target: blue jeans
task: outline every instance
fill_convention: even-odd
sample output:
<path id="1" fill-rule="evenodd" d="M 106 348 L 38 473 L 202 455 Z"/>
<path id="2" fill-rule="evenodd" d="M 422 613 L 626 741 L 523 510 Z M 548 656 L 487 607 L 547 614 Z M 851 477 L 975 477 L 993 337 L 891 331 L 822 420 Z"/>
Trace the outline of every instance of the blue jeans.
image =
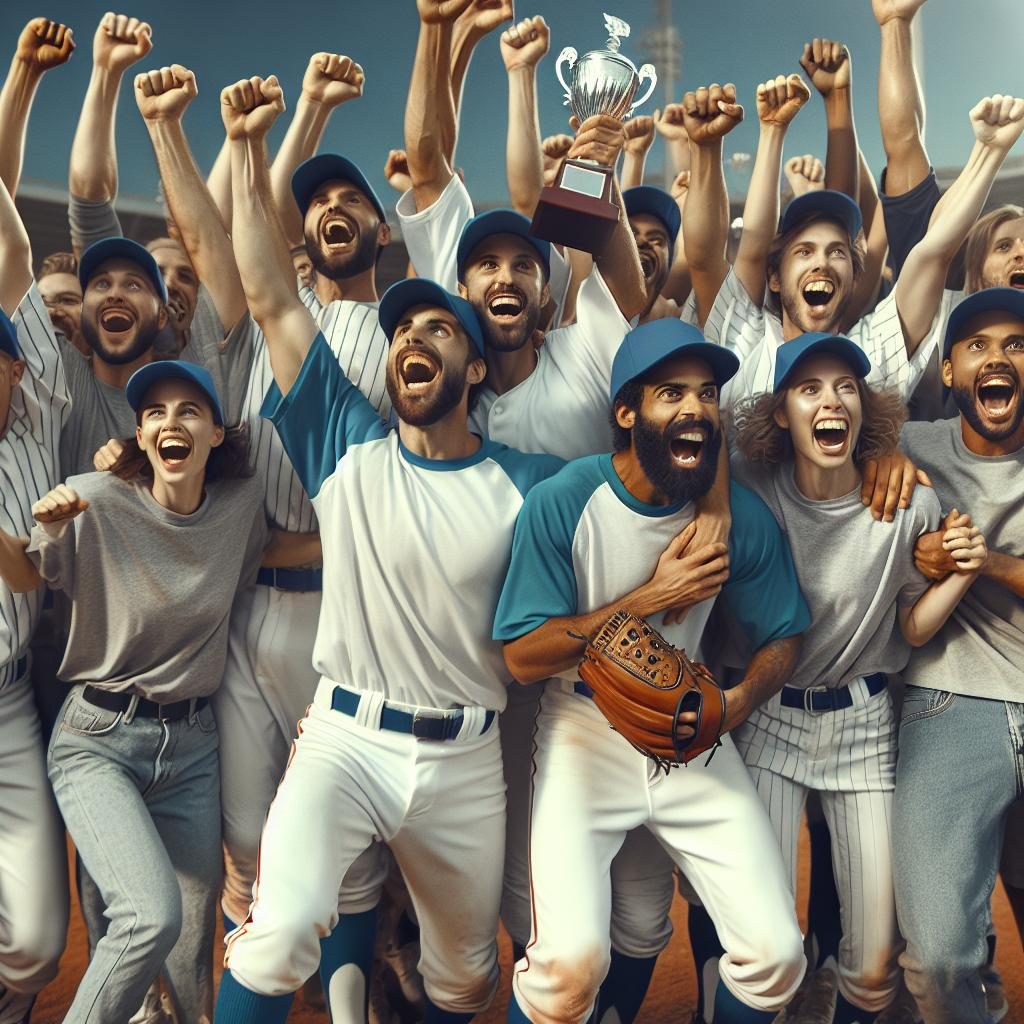
<path id="1" fill-rule="evenodd" d="M 988 1020 L 978 970 L 986 961 L 990 901 L 996 880 L 1007 810 L 1024 790 L 1024 704 L 977 698 L 908 685 L 903 704 L 892 833 L 898 919 L 908 945 L 902 959 L 908 985 L 927 1024 L 983 1024 Z"/>
<path id="2" fill-rule="evenodd" d="M 66 826 L 105 903 L 109 927 L 99 942 L 65 1019 L 65 1024 L 124 1024 L 140 1006 L 150 984 L 161 974 L 180 1021 L 198 1024 L 212 1020 L 212 968 L 216 905 L 222 873 L 217 725 L 209 705 L 190 718 L 167 722 L 97 708 L 80 698 L 82 687 L 75 687 L 67 698 L 52 737 L 48 757 L 48 772 Z"/>

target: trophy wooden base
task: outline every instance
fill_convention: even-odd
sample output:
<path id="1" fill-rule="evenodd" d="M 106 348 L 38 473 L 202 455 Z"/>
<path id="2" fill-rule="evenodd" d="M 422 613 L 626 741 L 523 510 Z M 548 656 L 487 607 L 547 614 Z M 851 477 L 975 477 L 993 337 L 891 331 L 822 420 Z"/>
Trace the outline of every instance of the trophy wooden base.
<path id="1" fill-rule="evenodd" d="M 566 159 L 559 171 L 555 183 L 543 189 L 531 225 L 531 233 L 537 237 L 596 255 L 602 252 L 612 236 L 619 219 L 619 208 L 611 199 L 614 170 L 589 161 Z"/>

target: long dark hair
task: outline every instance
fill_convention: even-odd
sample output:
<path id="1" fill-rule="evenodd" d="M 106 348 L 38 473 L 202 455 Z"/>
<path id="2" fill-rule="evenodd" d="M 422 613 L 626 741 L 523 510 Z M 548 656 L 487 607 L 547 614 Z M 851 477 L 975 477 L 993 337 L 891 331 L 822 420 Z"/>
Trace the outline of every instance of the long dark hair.
<path id="1" fill-rule="evenodd" d="M 250 477 L 254 472 L 250 459 L 250 448 L 247 424 L 226 428 L 223 443 L 211 449 L 205 469 L 205 480 L 209 482 Z M 134 435 L 123 440 L 124 449 L 110 470 L 113 474 L 126 481 L 152 482 L 154 475 L 151 463 Z"/>

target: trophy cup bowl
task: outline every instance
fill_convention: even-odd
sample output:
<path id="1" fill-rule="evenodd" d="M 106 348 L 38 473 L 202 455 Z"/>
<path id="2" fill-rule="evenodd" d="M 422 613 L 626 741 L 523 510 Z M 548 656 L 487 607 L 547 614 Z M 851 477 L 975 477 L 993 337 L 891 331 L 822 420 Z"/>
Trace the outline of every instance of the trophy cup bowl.
<path id="1" fill-rule="evenodd" d="M 530 228 L 537 237 L 595 254 L 601 253 L 614 231 L 619 218 L 619 207 L 611 200 L 614 170 L 589 160 L 566 159 L 553 184 L 543 190 Z M 589 51 L 580 58 L 573 47 L 563 48 L 556 65 L 556 74 L 565 92 L 565 101 L 581 124 L 589 117 L 602 114 L 623 120 L 648 99 L 656 86 L 657 78 L 653 65 L 645 64 L 638 70 L 630 60 L 618 52 L 619 37 L 629 35 L 629 26 L 618 19 L 605 15 L 609 38 L 607 49 Z M 636 98 L 640 84 L 646 80 L 649 84 L 642 96 Z M 562 70 L 567 64 L 570 72 L 568 82 Z"/>

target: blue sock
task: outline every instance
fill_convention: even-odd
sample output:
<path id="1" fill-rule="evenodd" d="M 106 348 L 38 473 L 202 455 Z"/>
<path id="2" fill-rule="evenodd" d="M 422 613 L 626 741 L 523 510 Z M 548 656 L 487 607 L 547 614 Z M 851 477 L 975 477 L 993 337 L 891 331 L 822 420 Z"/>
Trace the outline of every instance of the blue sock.
<path id="1" fill-rule="evenodd" d="M 714 1024 L 773 1024 L 778 1011 L 760 1011 L 748 1006 L 737 999 L 725 985 L 720 981 L 715 992 L 714 1017 Z M 217 1024 L 222 1023 L 218 1020 Z"/>
<path id="2" fill-rule="evenodd" d="M 460 1013 L 444 1010 L 436 1006 L 428 996 L 423 1020 L 425 1024 L 468 1024 L 477 1015 L 474 1013 Z M 510 1021 L 511 1019 L 511 1007 L 515 1002 L 514 997 L 510 1002 Z"/>
<path id="3" fill-rule="evenodd" d="M 348 1002 L 353 1003 L 361 1002 L 361 1008 L 354 1005 L 349 1008 L 349 1016 L 353 1019 L 366 1020 L 369 997 L 369 984 L 372 966 L 377 925 L 377 907 L 363 913 L 342 915 L 330 936 L 320 940 L 321 959 L 320 964 L 320 976 L 330 1019 L 334 1020 L 331 995 L 331 983 L 336 973 L 351 964 L 361 976 L 361 991 L 357 992 L 354 987 L 358 975 L 353 971 L 347 972 L 334 987 L 343 991 L 338 992 L 338 1003 L 346 1002 L 345 995 L 349 996 Z"/>
<path id="4" fill-rule="evenodd" d="M 877 1014 L 859 1008 L 848 1002 L 840 992 L 837 996 L 837 1002 L 832 1024 L 874 1024 Z"/>
<path id="5" fill-rule="evenodd" d="M 808 903 L 808 930 L 816 945 L 816 960 L 813 966 L 818 969 L 829 957 L 838 962 L 838 953 L 841 936 L 841 923 L 839 899 L 835 881 L 832 858 L 830 833 L 825 820 L 809 820 L 808 824 L 810 840 L 811 863 L 810 888 Z"/>
<path id="6" fill-rule="evenodd" d="M 285 1024 L 293 998 L 293 993 L 274 997 L 260 995 L 247 988 L 235 979 L 229 970 L 225 970 L 221 980 L 215 1011 L 216 1024 Z"/>
<path id="7" fill-rule="evenodd" d="M 614 1010 L 621 1024 L 633 1024 L 646 995 L 657 960 L 656 956 L 645 958 L 629 957 L 612 949 L 609 971 L 599 990 L 596 1019 L 599 1023 L 607 1011 Z"/>
<path id="8" fill-rule="evenodd" d="M 699 1020 L 709 1020 L 705 1010 L 708 994 L 705 983 L 705 969 L 709 962 L 714 963 L 715 975 L 717 979 L 717 963 L 725 951 L 721 944 L 715 927 L 707 911 L 702 906 L 688 905 L 688 933 L 697 976 L 698 995 L 697 1012 Z"/>
<path id="9" fill-rule="evenodd" d="M 225 935 L 236 929 L 239 926 L 222 910 L 222 919 Z"/>
<path id="10" fill-rule="evenodd" d="M 510 996 L 507 1013 L 507 1018 L 508 1024 L 531 1024 L 530 1020 L 526 1015 L 519 1004 L 514 991 Z"/>

